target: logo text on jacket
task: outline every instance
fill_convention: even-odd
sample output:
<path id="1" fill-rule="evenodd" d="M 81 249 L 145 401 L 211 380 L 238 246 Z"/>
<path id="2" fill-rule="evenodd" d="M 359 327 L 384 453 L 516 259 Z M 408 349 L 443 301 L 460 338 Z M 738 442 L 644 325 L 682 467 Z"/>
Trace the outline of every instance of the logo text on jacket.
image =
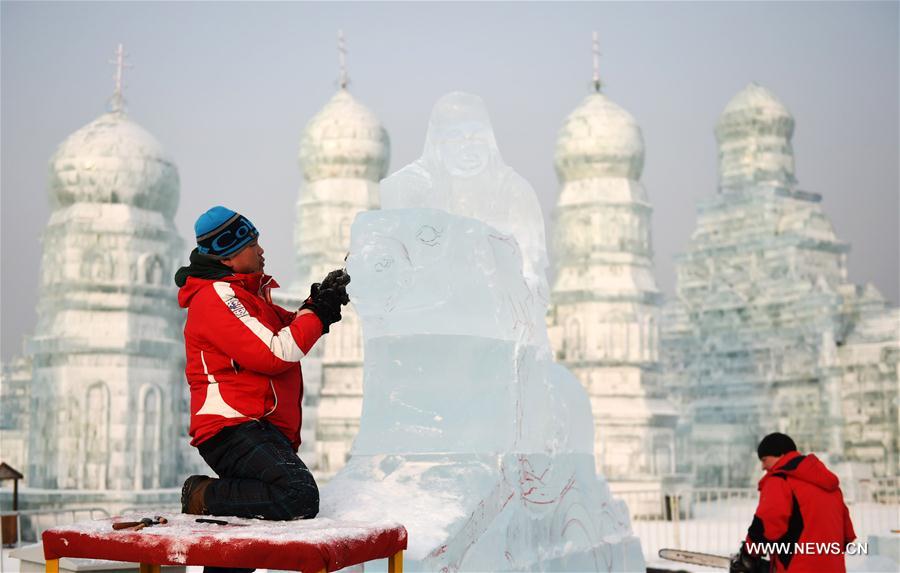
<path id="1" fill-rule="evenodd" d="M 232 297 L 225 301 L 226 306 L 230 309 L 237 318 L 241 318 L 245 316 L 249 315 L 249 313 L 244 306 L 237 297 Z"/>

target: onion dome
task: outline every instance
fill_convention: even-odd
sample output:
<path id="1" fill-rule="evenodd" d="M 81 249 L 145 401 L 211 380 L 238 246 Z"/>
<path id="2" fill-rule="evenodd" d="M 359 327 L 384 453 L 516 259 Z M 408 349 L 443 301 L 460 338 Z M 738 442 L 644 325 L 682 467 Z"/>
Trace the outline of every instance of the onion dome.
<path id="1" fill-rule="evenodd" d="M 719 148 L 720 188 L 736 188 L 750 184 L 772 184 L 788 186 L 795 184 L 793 151 L 791 141 L 795 125 L 793 117 L 783 103 L 769 90 L 755 83 L 751 83 L 731 99 L 718 119 L 715 130 Z"/>
<path id="2" fill-rule="evenodd" d="M 744 137 L 759 135 L 776 135 L 787 138 L 792 138 L 794 126 L 794 119 L 783 103 L 769 90 L 755 83 L 751 83 L 731 99 L 720 116 L 716 126 L 716 135 L 720 142 L 725 138 Z"/>
<path id="3" fill-rule="evenodd" d="M 177 168 L 160 143 L 146 130 L 126 117 L 122 111 L 114 111 L 101 116 L 72 134 L 62 142 L 50 161 L 50 179 L 49 192 L 55 205 L 64 207 L 78 202 L 93 203 L 119 203 L 160 212 L 171 218 L 177 209 L 180 183 Z"/>
<path id="4" fill-rule="evenodd" d="M 637 180 L 641 176 L 644 160 L 644 143 L 640 128 L 631 114 L 601 93 L 593 93 L 585 98 L 577 108 L 567 116 L 558 136 L 555 157 L 556 170 L 561 181 L 566 182 L 589 178 L 622 177 Z"/>
<path id="5" fill-rule="evenodd" d="M 309 182 L 333 178 L 356 178 L 378 182 L 386 175 L 389 162 L 390 147 L 388 133 L 371 111 L 354 99 L 346 89 L 340 89 L 318 113 L 307 124 L 301 141 L 299 160 L 305 179 Z"/>

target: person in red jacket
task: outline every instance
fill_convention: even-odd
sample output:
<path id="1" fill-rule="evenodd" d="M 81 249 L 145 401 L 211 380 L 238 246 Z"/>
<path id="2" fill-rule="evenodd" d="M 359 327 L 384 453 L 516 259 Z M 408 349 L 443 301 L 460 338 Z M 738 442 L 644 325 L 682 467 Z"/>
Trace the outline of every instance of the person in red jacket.
<path id="1" fill-rule="evenodd" d="M 843 551 L 856 537 L 847 507 L 844 502 L 838 479 L 814 454 L 801 455 L 791 437 L 780 433 L 772 433 L 763 438 L 758 447 L 758 456 L 765 474 L 759 482 L 760 499 L 745 541 L 738 556 L 732 562 L 731 573 L 742 573 L 760 570 L 760 557 L 765 551 L 759 545 L 772 544 L 768 553 L 771 560 L 770 571 L 795 573 L 806 572 L 846 572 Z"/>
<path id="2" fill-rule="evenodd" d="M 191 395 L 189 432 L 202 457 L 218 476 L 217 480 L 201 474 L 189 477 L 184 483 L 181 500 L 183 513 L 285 520 L 314 517 L 319 511 L 318 487 L 310 471 L 296 453 L 300 445 L 301 405 L 303 390 L 300 361 L 331 325 L 341 319 L 341 306 L 349 301 L 345 288 L 350 278 L 342 271 L 331 272 L 321 284 L 313 284 L 310 296 L 297 312 L 287 311 L 272 302 L 271 290 L 279 285 L 263 272 L 265 261 L 255 226 L 246 217 L 218 205 L 200 216 L 195 225 L 197 248 L 190 254 L 190 265 L 176 272 L 179 304 L 188 310 L 184 329 L 187 379 Z"/>

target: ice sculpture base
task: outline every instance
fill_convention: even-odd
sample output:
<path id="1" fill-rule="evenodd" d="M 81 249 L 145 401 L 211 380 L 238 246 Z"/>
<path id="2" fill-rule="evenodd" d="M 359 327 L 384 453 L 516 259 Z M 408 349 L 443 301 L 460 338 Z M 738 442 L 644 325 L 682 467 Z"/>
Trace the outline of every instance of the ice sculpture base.
<path id="1" fill-rule="evenodd" d="M 631 534 L 627 510 L 622 502 L 612 498 L 605 483 L 595 477 L 593 456 L 586 454 L 566 454 L 551 456 L 544 454 L 474 454 L 361 455 L 352 457 L 342 471 L 322 489 L 321 516 L 336 519 L 359 520 L 382 519 L 389 512 L 390 518 L 404 524 L 411 533 L 404 567 L 412 571 L 643 571 L 645 567 L 638 539 Z"/>

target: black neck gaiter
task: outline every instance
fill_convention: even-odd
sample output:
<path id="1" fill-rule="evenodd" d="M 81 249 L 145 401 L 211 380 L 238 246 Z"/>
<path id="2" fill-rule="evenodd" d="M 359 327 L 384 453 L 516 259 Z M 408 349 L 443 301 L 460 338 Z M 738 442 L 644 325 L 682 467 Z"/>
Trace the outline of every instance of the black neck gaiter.
<path id="1" fill-rule="evenodd" d="M 191 253 L 189 258 L 190 262 L 189 266 L 181 267 L 176 273 L 174 279 L 177 286 L 182 287 L 186 282 L 188 277 L 192 277 L 211 280 L 217 279 L 232 275 L 233 271 L 219 260 L 200 254 L 196 248 Z"/>

